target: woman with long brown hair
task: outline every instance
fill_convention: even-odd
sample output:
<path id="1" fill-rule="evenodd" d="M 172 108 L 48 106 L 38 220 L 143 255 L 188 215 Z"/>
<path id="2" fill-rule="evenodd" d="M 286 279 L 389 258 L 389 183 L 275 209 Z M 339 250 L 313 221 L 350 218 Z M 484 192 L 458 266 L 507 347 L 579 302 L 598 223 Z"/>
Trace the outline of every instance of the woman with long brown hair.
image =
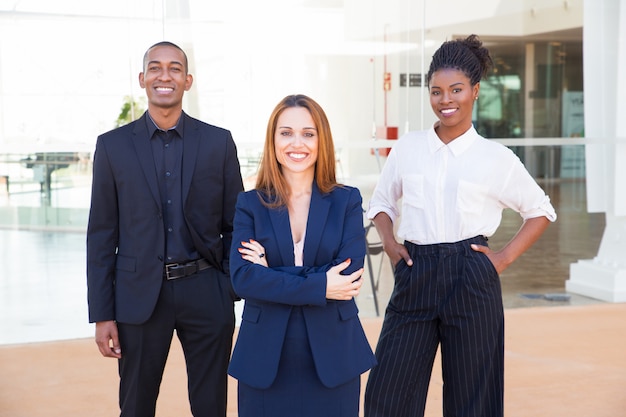
<path id="1" fill-rule="evenodd" d="M 303 417 L 359 416 L 360 376 L 376 362 L 363 330 L 354 299 L 361 286 L 366 243 L 363 225 L 362 199 L 358 189 L 336 183 L 334 148 L 329 123 L 323 110 L 315 101 L 304 95 L 286 96 L 276 107 L 269 118 L 264 151 L 255 190 L 240 194 L 237 202 L 230 259 L 231 275 L 234 289 L 245 301 L 241 325 L 228 372 L 238 380 L 238 407 L 240 416 Z"/>

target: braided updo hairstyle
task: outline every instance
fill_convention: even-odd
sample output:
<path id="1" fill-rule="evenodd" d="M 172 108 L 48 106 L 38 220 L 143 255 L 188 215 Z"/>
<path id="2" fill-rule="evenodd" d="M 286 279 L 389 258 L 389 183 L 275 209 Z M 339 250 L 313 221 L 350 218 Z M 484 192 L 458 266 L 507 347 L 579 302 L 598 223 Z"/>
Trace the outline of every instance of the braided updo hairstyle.
<path id="1" fill-rule="evenodd" d="M 440 69 L 452 69 L 461 71 L 469 78 L 472 86 L 477 84 L 487 73 L 493 65 L 493 61 L 487 48 L 483 46 L 477 35 L 472 34 L 466 38 L 448 41 L 444 42 L 434 54 L 427 75 L 427 81 L 429 86 L 433 74 Z"/>

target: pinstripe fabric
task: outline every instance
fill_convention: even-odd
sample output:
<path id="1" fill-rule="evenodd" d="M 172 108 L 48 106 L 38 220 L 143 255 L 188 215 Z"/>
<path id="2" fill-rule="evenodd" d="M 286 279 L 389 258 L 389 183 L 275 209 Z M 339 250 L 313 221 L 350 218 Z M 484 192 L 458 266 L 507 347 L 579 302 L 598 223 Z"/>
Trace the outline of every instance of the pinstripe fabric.
<path id="1" fill-rule="evenodd" d="M 503 412 L 504 322 L 501 289 L 498 274 L 486 255 L 471 250 L 470 243 L 487 245 L 485 238 L 481 236 L 459 242 L 419 246 L 405 242 L 414 263 L 410 268 L 402 261 L 396 268 L 394 289 L 387 308 L 376 352 L 378 365 L 371 370 L 366 389 L 364 410 L 366 417 L 420 417 L 424 415 L 425 402 L 434 359 L 438 346 L 441 345 L 443 386 L 443 416 L 448 417 L 501 417 Z"/>

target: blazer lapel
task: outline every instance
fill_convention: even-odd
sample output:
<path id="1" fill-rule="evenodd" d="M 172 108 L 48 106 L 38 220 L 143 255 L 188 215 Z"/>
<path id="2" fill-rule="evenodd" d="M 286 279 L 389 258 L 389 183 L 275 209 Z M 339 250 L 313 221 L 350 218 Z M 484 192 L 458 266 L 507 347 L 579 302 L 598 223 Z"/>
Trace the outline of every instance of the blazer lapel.
<path id="1" fill-rule="evenodd" d="M 286 208 L 268 209 L 270 219 L 274 233 L 281 259 L 282 265 L 287 266 L 295 266 L 293 241 L 292 236 L 289 218 L 288 209 Z"/>
<path id="2" fill-rule="evenodd" d="M 136 123 L 133 132 L 133 144 L 135 148 L 138 160 L 148 184 L 151 192 L 158 206 L 161 207 L 160 190 L 159 192 L 158 182 L 152 149 L 146 126 L 147 111 Z"/>
<path id="3" fill-rule="evenodd" d="M 307 223 L 304 250 L 303 261 L 305 265 L 313 265 L 316 259 L 319 246 L 320 248 L 323 233 L 330 208 L 330 201 L 322 195 L 314 181 L 311 199 Z"/>
<path id="4" fill-rule="evenodd" d="M 330 201 L 320 193 L 314 182 L 311 198 L 306 230 L 303 259 L 305 265 L 313 265 L 317 255 L 318 248 L 321 242 L 323 231 L 330 208 Z M 286 266 L 295 266 L 294 251 L 294 245 L 287 207 L 279 209 L 269 209 L 269 215 L 279 248 L 282 264 Z"/>
<path id="5" fill-rule="evenodd" d="M 182 167 L 182 200 L 186 201 L 192 180 L 199 153 L 200 141 L 196 124 L 193 119 L 183 112 L 184 126 L 183 154 Z"/>

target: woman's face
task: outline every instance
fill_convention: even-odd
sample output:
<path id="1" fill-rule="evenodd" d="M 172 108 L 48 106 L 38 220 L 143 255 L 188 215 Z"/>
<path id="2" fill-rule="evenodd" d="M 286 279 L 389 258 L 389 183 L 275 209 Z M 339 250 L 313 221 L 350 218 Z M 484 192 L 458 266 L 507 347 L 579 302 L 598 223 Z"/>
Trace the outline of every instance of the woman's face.
<path id="1" fill-rule="evenodd" d="M 437 128 L 437 132 L 441 139 L 446 143 L 454 139 L 464 133 L 471 127 L 472 121 L 472 114 L 473 104 L 478 96 L 479 88 L 479 83 L 472 86 L 469 78 L 460 70 L 446 68 L 434 72 L 431 78 L 429 87 L 431 107 L 440 122 Z"/>
<path id="2" fill-rule="evenodd" d="M 275 151 L 278 162 L 282 167 L 283 173 L 291 172 L 296 173 L 301 173 L 305 172 L 313 175 L 318 155 L 318 132 L 310 113 L 306 108 L 300 107 L 291 107 L 284 110 L 278 118 L 276 130 L 274 135 L 275 143 Z"/>

